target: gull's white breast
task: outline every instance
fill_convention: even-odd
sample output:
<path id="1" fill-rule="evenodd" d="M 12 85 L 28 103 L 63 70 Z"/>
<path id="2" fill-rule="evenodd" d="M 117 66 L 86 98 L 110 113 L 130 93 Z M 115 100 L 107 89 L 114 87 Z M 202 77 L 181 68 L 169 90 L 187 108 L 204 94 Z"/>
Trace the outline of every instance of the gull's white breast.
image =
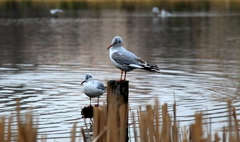
<path id="1" fill-rule="evenodd" d="M 98 85 L 98 82 L 94 83 L 94 81 L 90 81 L 86 83 L 85 82 L 83 89 L 85 94 L 90 97 L 98 97 L 102 95 L 105 91 L 104 92 L 101 88 L 100 90 L 97 85 Z"/>

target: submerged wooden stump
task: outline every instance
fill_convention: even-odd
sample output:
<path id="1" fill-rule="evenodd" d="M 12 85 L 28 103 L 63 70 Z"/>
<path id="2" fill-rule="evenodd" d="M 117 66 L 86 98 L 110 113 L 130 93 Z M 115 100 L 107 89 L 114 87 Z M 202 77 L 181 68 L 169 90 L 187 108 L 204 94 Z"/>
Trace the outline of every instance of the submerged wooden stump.
<path id="1" fill-rule="evenodd" d="M 118 126 L 116 126 L 119 130 L 118 135 L 120 135 L 120 142 L 127 142 L 128 140 L 128 101 L 129 85 L 129 81 L 121 81 L 110 80 L 107 84 L 107 105 L 108 119 L 109 123 L 115 123 L 115 121 L 117 121 L 116 124 Z M 106 138 L 110 141 L 116 139 L 116 138 L 112 137 L 112 135 L 113 134 L 108 134 L 108 138 Z M 113 131 L 117 131 L 116 130 L 108 131 L 110 133 Z M 117 111 L 114 111 L 115 106 Z M 108 128 L 111 129 L 113 128 Z"/>
<path id="2" fill-rule="evenodd" d="M 89 119 L 93 118 L 93 106 L 89 105 L 91 106 L 84 107 L 81 111 L 81 114 L 83 118 L 91 118 Z"/>

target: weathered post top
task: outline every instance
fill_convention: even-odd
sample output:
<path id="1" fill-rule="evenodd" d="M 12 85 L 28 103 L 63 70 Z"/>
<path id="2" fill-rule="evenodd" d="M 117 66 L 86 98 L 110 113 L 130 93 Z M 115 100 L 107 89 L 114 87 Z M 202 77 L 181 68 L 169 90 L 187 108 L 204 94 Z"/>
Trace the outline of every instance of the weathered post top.
<path id="1" fill-rule="evenodd" d="M 116 103 L 117 100 L 118 106 L 119 106 L 123 104 L 129 103 L 128 102 L 129 86 L 129 81 L 120 81 L 110 80 L 109 82 L 108 80 L 107 87 L 107 104 L 114 103 Z M 115 99 L 111 98 L 114 97 Z"/>

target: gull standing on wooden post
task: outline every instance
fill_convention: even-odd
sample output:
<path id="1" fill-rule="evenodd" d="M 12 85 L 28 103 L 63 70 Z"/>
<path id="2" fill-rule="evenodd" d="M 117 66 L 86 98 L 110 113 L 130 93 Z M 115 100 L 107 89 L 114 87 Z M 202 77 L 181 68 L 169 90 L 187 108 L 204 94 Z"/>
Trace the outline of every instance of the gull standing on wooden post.
<path id="1" fill-rule="evenodd" d="M 94 80 L 93 76 L 90 74 L 86 74 L 84 77 L 84 79 L 81 84 L 82 85 L 84 83 L 83 89 L 85 94 L 90 98 L 90 107 L 91 105 L 91 98 L 98 97 L 98 106 L 99 104 L 99 98 L 102 94 L 106 92 L 105 88 L 103 84 L 103 83 L 100 82 L 96 80 Z"/>
<path id="2" fill-rule="evenodd" d="M 121 70 L 121 74 L 120 81 L 125 81 L 126 79 L 126 72 L 128 72 L 134 69 L 141 69 L 153 72 L 155 72 L 159 73 L 160 71 L 160 70 L 157 65 L 151 65 L 146 62 L 135 55 L 124 48 L 122 45 L 123 40 L 122 39 L 120 36 L 115 36 L 112 40 L 111 45 L 106 49 L 109 49 L 109 55 L 112 62 L 117 68 Z M 122 79 L 122 75 L 124 71 L 124 79 Z"/>

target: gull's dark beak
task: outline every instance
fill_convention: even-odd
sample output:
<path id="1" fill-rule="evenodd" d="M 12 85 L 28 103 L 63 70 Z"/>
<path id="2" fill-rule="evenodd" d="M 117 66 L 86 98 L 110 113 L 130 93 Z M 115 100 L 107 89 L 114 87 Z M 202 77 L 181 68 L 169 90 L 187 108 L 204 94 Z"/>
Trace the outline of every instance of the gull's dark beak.
<path id="1" fill-rule="evenodd" d="M 114 45 L 110 45 L 107 49 L 107 50 L 111 47 Z"/>
<path id="2" fill-rule="evenodd" d="M 85 80 L 81 82 L 81 86 L 84 82 L 87 82 Z"/>

